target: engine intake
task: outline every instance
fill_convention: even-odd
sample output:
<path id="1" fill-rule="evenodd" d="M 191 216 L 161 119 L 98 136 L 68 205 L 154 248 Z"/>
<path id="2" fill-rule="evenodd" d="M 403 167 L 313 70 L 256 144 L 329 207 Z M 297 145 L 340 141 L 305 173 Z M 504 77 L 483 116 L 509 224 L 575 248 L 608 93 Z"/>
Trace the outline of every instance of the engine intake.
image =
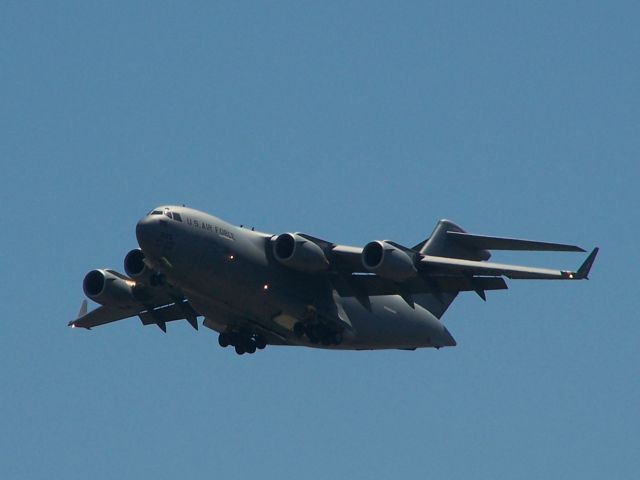
<path id="1" fill-rule="evenodd" d="M 414 265 L 413 259 L 406 253 L 400 249 L 384 241 L 374 241 L 369 243 L 363 248 L 362 255 L 362 263 L 365 269 L 380 276 L 394 281 L 399 283 L 407 280 L 417 275 L 417 271 Z"/>
<path id="2" fill-rule="evenodd" d="M 295 233 L 284 233 L 277 236 L 273 244 L 273 254 L 277 261 L 286 266 L 292 269 L 308 273 L 314 273 L 327 270 L 329 267 L 329 263 L 323 251 L 318 245 Z"/>
<path id="3" fill-rule="evenodd" d="M 137 278 L 150 274 L 149 270 L 144 261 L 145 256 L 141 249 L 134 249 L 129 252 L 125 257 L 124 262 L 124 269 L 128 276 L 132 278 Z"/>

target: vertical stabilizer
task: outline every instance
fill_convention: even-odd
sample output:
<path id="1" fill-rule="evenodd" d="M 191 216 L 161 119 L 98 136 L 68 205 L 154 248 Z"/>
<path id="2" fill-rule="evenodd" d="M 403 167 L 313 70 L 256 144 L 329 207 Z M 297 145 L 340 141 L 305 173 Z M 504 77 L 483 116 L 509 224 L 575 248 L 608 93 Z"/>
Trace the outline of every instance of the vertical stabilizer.
<path id="1" fill-rule="evenodd" d="M 447 232 L 454 232 L 467 233 L 460 226 L 446 219 L 442 219 L 437 224 L 432 234 L 424 243 L 420 251 L 421 254 L 426 255 L 447 257 L 479 261 L 489 259 L 491 255 L 489 251 L 480 249 L 469 248 L 462 245 L 454 239 L 447 235 Z"/>
<path id="2" fill-rule="evenodd" d="M 446 257 L 478 261 L 490 259 L 490 253 L 486 250 L 470 248 L 461 245 L 452 237 L 447 235 L 447 232 L 456 232 L 467 233 L 460 226 L 446 219 L 442 219 L 437 224 L 430 237 L 417 246 L 420 254 L 425 255 Z M 433 279 L 430 283 L 433 289 L 433 293 L 414 295 L 415 301 L 424 308 L 428 310 L 437 318 L 441 317 L 456 297 L 459 292 L 442 292 L 438 290 L 437 282 Z"/>

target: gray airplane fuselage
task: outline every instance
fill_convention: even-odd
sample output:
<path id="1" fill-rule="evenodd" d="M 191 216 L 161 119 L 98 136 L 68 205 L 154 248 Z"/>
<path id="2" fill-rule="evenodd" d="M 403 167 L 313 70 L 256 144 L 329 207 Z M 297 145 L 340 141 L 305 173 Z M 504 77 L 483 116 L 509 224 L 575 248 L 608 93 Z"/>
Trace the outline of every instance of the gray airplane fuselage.
<path id="1" fill-rule="evenodd" d="M 287 340 L 285 344 L 338 349 L 412 349 L 422 347 L 455 346 L 455 341 L 439 319 L 419 304 L 411 305 L 399 295 L 372 296 L 365 302 L 354 296 L 342 297 L 335 292 L 330 276 L 336 273 L 308 273 L 296 271 L 281 264 L 274 256 L 271 243 L 274 236 L 229 224 L 218 218 L 191 208 L 171 206 L 156 208 L 156 213 L 168 207 L 172 213 L 178 213 L 178 220 L 157 213 L 145 216 L 137 223 L 136 234 L 140 247 L 148 261 L 184 294 L 198 314 L 205 317 L 205 325 L 218 331 L 249 323 Z M 307 320 L 312 317 L 348 326 L 344 329 L 342 341 L 337 345 L 321 346 L 293 333 L 295 322 Z"/>

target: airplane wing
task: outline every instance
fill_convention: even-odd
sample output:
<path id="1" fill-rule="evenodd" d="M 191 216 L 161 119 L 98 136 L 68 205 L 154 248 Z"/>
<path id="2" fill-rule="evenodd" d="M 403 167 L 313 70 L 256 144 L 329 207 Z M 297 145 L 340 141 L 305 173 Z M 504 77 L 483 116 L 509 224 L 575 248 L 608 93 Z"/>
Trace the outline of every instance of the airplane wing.
<path id="1" fill-rule="evenodd" d="M 86 300 L 84 300 L 78 318 L 69 322 L 68 326 L 75 328 L 83 328 L 87 329 L 135 316 L 139 317 L 143 325 L 157 324 L 162 330 L 166 332 L 166 323 L 172 321 L 186 319 L 194 329 L 198 330 L 197 319 L 197 313 L 186 300 L 180 299 L 170 304 L 164 305 L 133 305 L 122 308 L 111 306 L 101 306 L 87 313 L 86 310 Z"/>
<path id="2" fill-rule="evenodd" d="M 585 274 L 584 268 L 575 272 L 567 271 L 510 265 L 481 261 L 473 261 L 446 257 L 419 255 L 418 268 L 425 273 L 438 272 L 461 273 L 465 272 L 485 276 L 505 276 L 512 279 L 582 279 L 587 278 L 588 272 L 598 252 L 598 247 L 591 252 L 585 263 L 588 267 Z M 339 271 L 356 272 L 365 272 L 361 260 L 362 248 L 340 245 L 336 245 L 330 250 L 332 267 Z"/>
<path id="3" fill-rule="evenodd" d="M 363 249 L 360 247 L 356 247 L 341 245 L 333 245 L 329 251 L 329 258 L 332 268 L 339 271 L 358 272 L 364 272 L 361 258 Z"/>
<path id="4" fill-rule="evenodd" d="M 420 258 L 418 266 L 421 271 L 426 273 L 435 272 L 456 272 L 477 275 L 505 276 L 511 279 L 547 279 L 570 280 L 588 279 L 588 275 L 599 249 L 595 248 L 576 272 L 570 271 L 538 268 L 479 261 L 475 261 L 452 258 L 432 256 L 425 255 Z"/>
<path id="5" fill-rule="evenodd" d="M 415 293 L 475 291 L 484 299 L 484 290 L 507 289 L 503 276 L 512 279 L 546 279 L 571 280 L 586 279 L 599 249 L 594 249 L 577 271 L 571 271 L 530 267 L 423 254 L 392 242 L 386 242 L 401 250 L 414 259 L 418 273 L 415 277 L 399 283 L 371 274 L 364 269 L 362 262 L 362 248 L 335 244 L 306 235 L 305 237 L 319 245 L 327 255 L 333 271 L 338 274 L 333 281 L 335 288 L 341 296 L 398 295 L 408 296 Z M 468 248 L 502 250 L 551 251 L 583 252 L 583 248 L 573 245 L 526 240 L 502 237 L 492 237 L 449 231 L 445 234 L 453 241 Z M 425 241 L 415 247 L 424 246 Z"/>
<path id="6" fill-rule="evenodd" d="M 131 308 L 121 309 L 108 306 L 101 306 L 95 309 L 90 312 L 86 312 L 87 305 L 87 301 L 83 300 L 80 312 L 76 319 L 69 322 L 68 325 L 73 328 L 81 328 L 90 329 L 94 327 L 131 317 L 138 314 L 138 308 Z"/>
<path id="7" fill-rule="evenodd" d="M 424 293 L 445 292 L 500 290 L 508 288 L 503 278 L 496 276 L 467 276 L 460 274 L 437 274 L 426 278 L 418 276 L 400 284 L 373 274 L 352 274 L 338 276 L 331 281 L 340 296 L 345 297 L 356 297 L 360 295 L 376 296 L 387 295 L 407 295 Z"/>

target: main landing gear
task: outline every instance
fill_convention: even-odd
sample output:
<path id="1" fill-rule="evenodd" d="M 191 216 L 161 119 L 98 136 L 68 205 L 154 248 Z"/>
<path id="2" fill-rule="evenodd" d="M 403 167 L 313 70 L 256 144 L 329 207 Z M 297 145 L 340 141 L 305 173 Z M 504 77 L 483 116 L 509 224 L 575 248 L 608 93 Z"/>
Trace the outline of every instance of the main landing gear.
<path id="1" fill-rule="evenodd" d="M 342 332 L 333 329 L 328 325 L 318 323 L 316 324 L 306 324 L 302 322 L 297 322 L 294 326 L 294 334 L 298 337 L 306 335 L 310 342 L 314 344 L 320 344 L 324 346 L 339 345 L 342 341 L 343 337 Z"/>
<path id="2" fill-rule="evenodd" d="M 242 355 L 245 353 L 251 354 L 255 353 L 258 348 L 260 350 L 265 348 L 267 344 L 265 338 L 261 335 L 250 332 L 224 332 L 219 334 L 218 341 L 219 345 L 224 348 L 228 346 L 233 346 L 238 355 Z"/>

